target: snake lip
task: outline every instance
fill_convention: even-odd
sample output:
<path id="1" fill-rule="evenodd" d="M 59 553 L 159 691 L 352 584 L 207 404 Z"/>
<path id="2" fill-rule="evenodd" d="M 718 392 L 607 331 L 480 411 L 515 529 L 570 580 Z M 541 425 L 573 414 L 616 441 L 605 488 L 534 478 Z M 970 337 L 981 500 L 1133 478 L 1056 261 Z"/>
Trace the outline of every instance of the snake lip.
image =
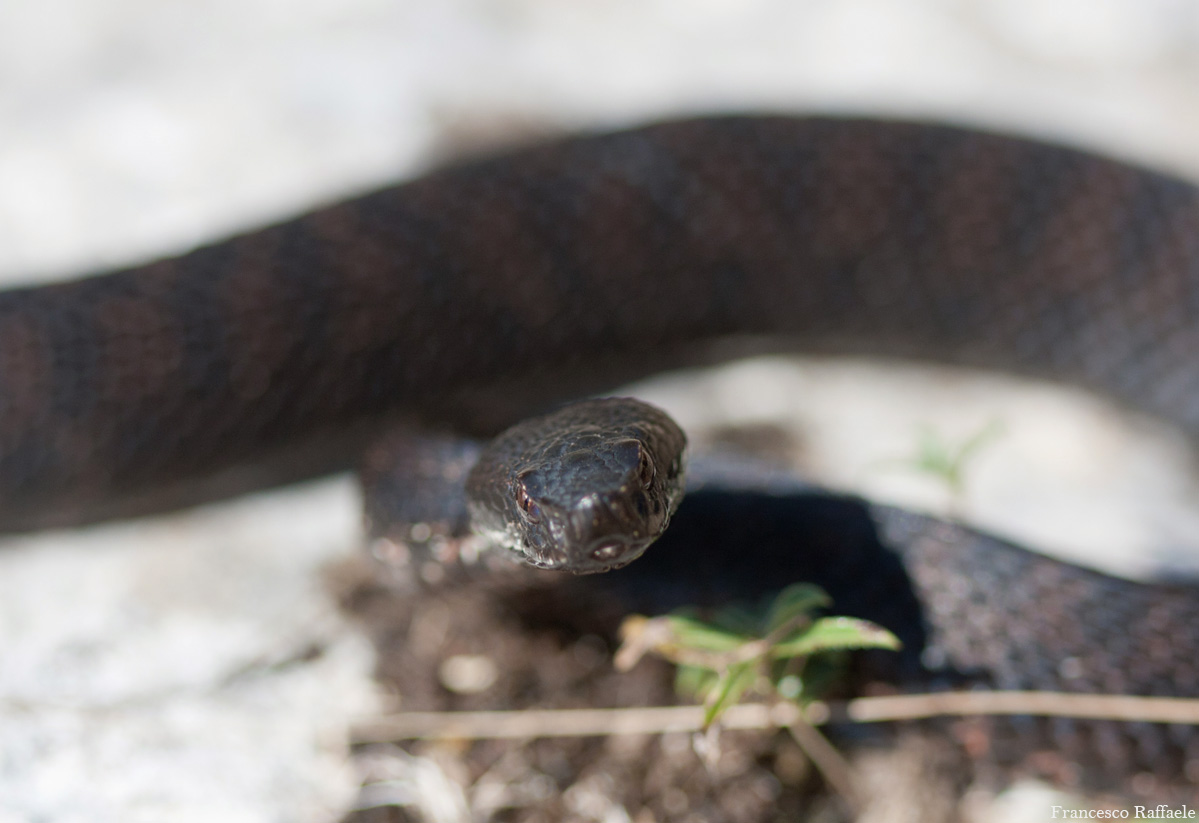
<path id="1" fill-rule="evenodd" d="M 624 567 L 641 556 L 652 541 L 609 538 L 594 543 L 585 553 L 581 553 L 569 565 L 570 570 L 577 574 L 589 574 L 606 572 Z"/>
<path id="2" fill-rule="evenodd" d="M 626 553 L 630 546 L 622 541 L 608 541 L 591 550 L 590 555 L 591 559 L 595 560 L 602 563 L 609 563 L 618 562 L 622 556 Z"/>

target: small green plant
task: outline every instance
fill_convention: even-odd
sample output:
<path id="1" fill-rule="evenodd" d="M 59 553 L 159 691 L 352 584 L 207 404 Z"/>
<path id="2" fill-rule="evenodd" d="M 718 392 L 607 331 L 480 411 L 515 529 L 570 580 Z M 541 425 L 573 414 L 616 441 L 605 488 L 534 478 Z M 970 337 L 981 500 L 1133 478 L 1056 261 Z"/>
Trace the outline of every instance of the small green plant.
<path id="1" fill-rule="evenodd" d="M 827 594 L 814 585 L 803 583 L 789 586 L 757 609 L 731 605 L 702 620 L 694 610 L 681 610 L 660 618 L 629 617 L 623 629 L 625 643 L 616 661 L 626 668 L 648 650 L 678 665 L 676 687 L 681 692 L 705 701 L 705 726 L 717 721 L 722 712 L 752 691 L 768 696 L 803 703 L 822 696 L 838 675 L 846 650 L 866 648 L 899 649 L 900 643 L 892 633 L 868 621 L 847 617 L 816 617 L 816 613 L 832 604 Z"/>
<path id="2" fill-rule="evenodd" d="M 913 466 L 920 471 L 942 478 L 953 493 L 960 495 L 964 490 L 965 472 L 970 462 L 976 457 L 983 447 L 991 444 L 1002 435 L 1004 430 L 1001 422 L 993 420 L 959 444 L 952 445 L 931 426 L 921 430 L 917 455 L 913 460 Z"/>
<path id="3" fill-rule="evenodd" d="M 644 653 L 652 651 L 677 665 L 676 691 L 704 700 L 704 731 L 713 732 L 722 713 L 754 691 L 774 700 L 788 700 L 804 705 L 822 696 L 840 673 L 847 651 L 865 648 L 900 649 L 900 641 L 887 630 L 868 621 L 847 617 L 820 617 L 815 615 L 832 604 L 827 594 L 813 584 L 793 584 L 756 609 L 734 606 L 719 611 L 709 619 L 702 619 L 692 610 L 682 610 L 660 618 L 630 617 L 621 628 L 624 641 L 615 661 L 619 669 L 629 669 Z M 802 718 L 787 728 L 795 741 L 852 809 L 860 807 L 848 766 L 827 740 Z"/>
<path id="4" fill-rule="evenodd" d="M 909 457 L 881 461 L 878 466 L 884 468 L 901 468 L 932 477 L 942 483 L 948 492 L 951 504 L 956 509 L 960 509 L 965 498 L 967 472 L 983 449 L 1003 436 L 1005 429 L 999 420 L 993 420 L 958 444 L 952 443 L 939 431 L 931 425 L 922 426 L 917 433 L 916 452 Z"/>

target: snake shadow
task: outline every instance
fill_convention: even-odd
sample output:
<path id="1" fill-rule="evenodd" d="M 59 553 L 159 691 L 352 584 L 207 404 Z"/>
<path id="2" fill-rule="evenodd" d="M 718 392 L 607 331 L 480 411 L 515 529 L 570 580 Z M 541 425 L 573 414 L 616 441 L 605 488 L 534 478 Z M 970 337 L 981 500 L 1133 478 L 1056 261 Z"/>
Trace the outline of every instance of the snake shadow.
<path id="1" fill-rule="evenodd" d="M 919 599 L 897 548 L 885 539 L 872 507 L 861 499 L 809 487 L 783 492 L 706 486 L 687 495 L 664 535 L 635 563 L 610 573 L 572 579 L 567 587 L 581 602 L 599 600 L 623 613 L 661 614 L 682 607 L 714 608 L 736 602 L 756 603 L 795 582 L 812 582 L 826 591 L 834 601 L 829 613 L 864 618 L 890 629 L 904 645 L 900 652 L 874 651 L 858 654 L 855 665 L 872 679 L 903 682 L 927 677 L 920 660 L 927 641 L 925 608 Z"/>

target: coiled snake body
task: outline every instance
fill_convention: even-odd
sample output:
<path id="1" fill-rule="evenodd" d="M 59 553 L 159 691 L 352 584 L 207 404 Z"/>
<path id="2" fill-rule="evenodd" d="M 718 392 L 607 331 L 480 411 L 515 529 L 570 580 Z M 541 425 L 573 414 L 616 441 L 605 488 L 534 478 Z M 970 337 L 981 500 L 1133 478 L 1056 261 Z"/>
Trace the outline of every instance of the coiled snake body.
<path id="1" fill-rule="evenodd" d="M 731 335 L 767 336 L 812 350 L 895 354 L 1044 375 L 1080 384 L 1199 432 L 1199 190 L 1177 180 L 1072 150 L 954 128 L 862 120 L 733 117 L 676 122 L 602 136 L 570 139 L 457 166 L 165 261 L 80 281 L 0 293 L 0 522 L 12 529 L 140 510 L 349 464 L 358 445 L 396 414 L 469 432 L 495 432 L 526 413 L 657 370 L 710 356 L 706 345 Z M 935 528 L 904 538 L 905 516 L 893 514 L 886 530 L 907 549 L 872 582 L 838 583 L 869 560 L 827 561 L 832 588 L 886 590 L 895 575 L 910 578 L 920 611 L 915 628 L 941 665 L 976 672 L 999 685 L 1199 696 L 1199 591 L 1118 581 L 970 535 L 966 549 L 948 551 Z M 1128 740 L 1114 760 L 1183 779 L 1199 762 L 1199 736 L 1191 729 L 1095 727 Z"/>

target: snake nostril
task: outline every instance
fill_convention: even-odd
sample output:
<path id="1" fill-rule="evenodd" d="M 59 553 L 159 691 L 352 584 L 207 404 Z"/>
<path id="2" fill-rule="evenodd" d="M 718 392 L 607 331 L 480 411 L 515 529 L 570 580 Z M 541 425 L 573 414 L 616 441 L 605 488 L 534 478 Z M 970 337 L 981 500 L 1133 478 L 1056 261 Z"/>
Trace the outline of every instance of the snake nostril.
<path id="1" fill-rule="evenodd" d="M 610 562 L 619 558 L 624 554 L 628 547 L 623 543 L 617 542 L 609 542 L 598 547 L 591 552 L 592 559 L 601 562 Z"/>

